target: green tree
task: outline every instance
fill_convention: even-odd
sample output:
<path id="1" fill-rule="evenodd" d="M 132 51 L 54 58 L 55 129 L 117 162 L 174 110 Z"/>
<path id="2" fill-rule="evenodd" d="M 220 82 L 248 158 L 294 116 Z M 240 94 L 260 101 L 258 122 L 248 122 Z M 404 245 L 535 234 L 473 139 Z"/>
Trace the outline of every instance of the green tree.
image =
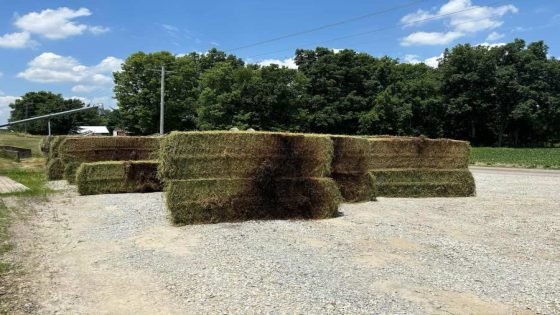
<path id="1" fill-rule="evenodd" d="M 11 109 L 9 121 L 14 121 L 68 110 L 81 108 L 86 105 L 80 100 L 76 99 L 64 99 L 60 94 L 44 91 L 38 92 L 29 92 L 24 95 L 13 103 L 9 105 Z M 88 125 L 100 123 L 102 119 L 95 110 L 60 116 L 51 119 L 51 130 L 52 134 L 58 134 L 62 135 L 76 131 L 78 125 Z M 32 134 L 39 134 L 43 135 L 48 133 L 47 120 L 39 120 L 23 124 L 14 125 L 9 128 L 12 130 L 21 132 L 26 131 Z"/>
<path id="2" fill-rule="evenodd" d="M 346 134 L 356 134 L 360 129 L 360 118 L 364 115 L 376 115 L 370 111 L 378 94 L 388 87 L 392 80 L 397 61 L 386 57 L 376 58 L 364 53 L 357 53 L 351 50 L 334 51 L 326 48 L 318 48 L 314 50 L 296 50 L 295 61 L 301 71 L 308 79 L 307 98 L 304 110 L 307 114 L 308 130 L 315 132 Z"/>
<path id="3" fill-rule="evenodd" d="M 226 62 L 220 62 L 203 74 L 201 81 L 202 90 L 198 103 L 198 109 L 199 127 L 204 130 L 213 129 L 225 129 L 233 127 L 248 128 L 263 130 L 299 130 L 298 118 L 300 105 L 304 95 L 306 82 L 305 77 L 293 69 L 283 68 L 273 65 L 265 67 L 251 66 L 244 67 L 236 66 Z"/>

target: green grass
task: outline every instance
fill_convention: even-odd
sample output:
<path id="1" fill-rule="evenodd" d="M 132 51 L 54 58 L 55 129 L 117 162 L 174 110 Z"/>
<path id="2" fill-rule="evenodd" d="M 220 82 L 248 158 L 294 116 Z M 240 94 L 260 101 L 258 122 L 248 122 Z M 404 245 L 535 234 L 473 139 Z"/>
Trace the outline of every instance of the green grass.
<path id="1" fill-rule="evenodd" d="M 541 168 L 560 169 L 560 148 L 502 148 L 480 147 L 473 147 L 470 156 L 470 164 L 479 165 L 516 167 L 537 168 Z"/>
<path id="2" fill-rule="evenodd" d="M 41 153 L 39 149 L 39 143 L 43 136 L 35 136 L 27 134 L 2 131 L 0 134 L 0 145 L 6 145 L 20 147 L 24 148 L 31 149 L 33 156 L 41 156 Z"/>
<path id="3" fill-rule="evenodd" d="M 17 269 L 17 266 L 12 266 L 4 260 L 4 255 L 14 247 L 10 239 L 10 235 L 9 228 L 14 222 L 23 218 L 29 213 L 24 206 L 25 202 L 21 202 L 29 198 L 44 198 L 51 190 L 46 187 L 47 179 L 44 166 L 44 160 L 39 150 L 39 143 L 42 137 L 26 135 L 17 133 L 0 132 L 0 145 L 11 145 L 31 149 L 34 157 L 29 159 L 24 159 L 19 163 L 9 159 L 0 158 L 0 176 L 6 176 L 28 187 L 30 189 L 23 192 L 0 194 L 0 284 L 6 279 L 5 275 L 13 270 Z M 8 293 L 0 296 L 0 313 L 10 313 L 11 308 L 9 306 L 12 302 L 13 296 Z M 5 197 L 16 198 L 15 202 L 6 203 Z"/>

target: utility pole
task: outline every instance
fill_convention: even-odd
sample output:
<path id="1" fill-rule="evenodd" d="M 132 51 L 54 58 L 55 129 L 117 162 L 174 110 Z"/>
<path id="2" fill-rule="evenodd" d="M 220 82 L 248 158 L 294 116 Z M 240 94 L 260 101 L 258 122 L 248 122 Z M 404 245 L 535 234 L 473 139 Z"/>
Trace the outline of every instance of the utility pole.
<path id="1" fill-rule="evenodd" d="M 164 135 L 164 109 L 165 97 L 164 99 L 165 91 L 165 67 L 166 66 L 162 65 L 161 70 L 161 80 L 160 101 L 160 135 Z"/>
<path id="2" fill-rule="evenodd" d="M 160 92 L 160 129 L 160 135 L 164 135 L 164 120 L 165 98 L 165 75 L 168 74 L 175 72 L 173 71 L 166 71 L 165 65 L 161 65 L 161 69 L 151 69 L 151 71 L 159 72 L 161 73 Z"/>

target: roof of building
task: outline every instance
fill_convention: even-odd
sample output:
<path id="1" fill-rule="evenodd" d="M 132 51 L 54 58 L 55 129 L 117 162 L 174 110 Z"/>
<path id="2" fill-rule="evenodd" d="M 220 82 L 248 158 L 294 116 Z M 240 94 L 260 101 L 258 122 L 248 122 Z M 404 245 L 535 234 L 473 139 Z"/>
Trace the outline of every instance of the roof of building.
<path id="1" fill-rule="evenodd" d="M 77 133 L 82 134 L 91 134 L 89 133 L 98 134 L 109 134 L 109 130 L 104 126 L 78 126 L 78 128 Z"/>

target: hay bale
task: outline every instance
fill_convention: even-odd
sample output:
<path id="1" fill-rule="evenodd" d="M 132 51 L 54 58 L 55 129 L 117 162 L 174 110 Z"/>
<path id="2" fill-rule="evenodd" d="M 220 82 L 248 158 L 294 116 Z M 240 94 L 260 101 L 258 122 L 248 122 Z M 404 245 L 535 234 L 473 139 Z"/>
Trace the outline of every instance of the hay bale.
<path id="1" fill-rule="evenodd" d="M 48 148 L 45 162 L 46 166 L 47 175 L 49 180 L 59 180 L 63 179 L 64 165 L 62 161 L 59 157 L 59 148 L 61 144 L 66 137 L 67 136 L 55 136 L 50 139 Z"/>
<path id="2" fill-rule="evenodd" d="M 64 170 L 64 166 L 60 158 L 56 158 L 52 159 L 48 162 L 46 167 L 48 180 L 59 180 L 63 179 Z"/>
<path id="3" fill-rule="evenodd" d="M 106 161 L 104 162 L 82 163 L 76 173 L 76 180 L 78 192 L 82 195 L 117 193 L 145 192 L 162 191 L 162 185 L 157 176 L 157 168 L 159 163 L 156 161 Z"/>
<path id="4" fill-rule="evenodd" d="M 416 168 L 455 169 L 467 168 L 469 156 L 470 147 L 468 142 L 448 139 L 431 139 L 420 137 L 369 137 L 369 169 Z"/>
<path id="5" fill-rule="evenodd" d="M 341 197 L 336 185 L 331 178 L 291 178 L 273 179 L 253 178 L 251 179 L 205 179 L 171 180 L 166 182 L 165 193 L 167 205 L 172 219 L 175 224 L 192 224 L 226 222 L 256 219 L 312 219 L 327 218 L 335 216 Z"/>
<path id="6" fill-rule="evenodd" d="M 347 136 L 331 136 L 334 147 L 334 152 L 332 164 L 332 177 L 337 184 L 345 201 L 348 202 L 355 202 L 375 200 L 375 187 L 374 178 L 369 174 L 368 169 L 369 164 L 368 159 L 369 148 L 369 143 L 367 139 L 361 137 Z"/>
<path id="7" fill-rule="evenodd" d="M 64 165 L 64 178 L 71 183 L 75 183 L 75 174 L 80 164 L 88 162 L 109 161 L 148 160 L 157 158 L 158 154 L 160 139 L 159 137 L 66 137 L 59 145 L 58 154 Z"/>
<path id="8" fill-rule="evenodd" d="M 331 176 L 336 183 L 345 202 L 355 202 L 376 201 L 377 189 L 374 175 L 369 173 L 362 174 L 345 174 L 333 173 Z"/>
<path id="9" fill-rule="evenodd" d="M 466 197 L 475 195 L 475 182 L 471 172 L 467 169 L 383 169 L 381 170 L 374 170 L 370 172 L 375 178 L 378 196 L 389 197 Z"/>
<path id="10" fill-rule="evenodd" d="M 40 153 L 41 151 L 43 155 L 43 156 L 48 157 L 50 145 L 52 141 L 54 138 L 54 136 L 46 136 L 42 138 L 39 144 Z"/>
<path id="11" fill-rule="evenodd" d="M 261 173 L 266 173 L 274 177 L 320 177 L 329 175 L 333 151 L 332 141 L 326 136 L 268 132 L 173 132 L 162 142 L 161 156 L 160 175 L 164 180 L 179 179 L 220 178 L 248 178 L 257 176 Z"/>

